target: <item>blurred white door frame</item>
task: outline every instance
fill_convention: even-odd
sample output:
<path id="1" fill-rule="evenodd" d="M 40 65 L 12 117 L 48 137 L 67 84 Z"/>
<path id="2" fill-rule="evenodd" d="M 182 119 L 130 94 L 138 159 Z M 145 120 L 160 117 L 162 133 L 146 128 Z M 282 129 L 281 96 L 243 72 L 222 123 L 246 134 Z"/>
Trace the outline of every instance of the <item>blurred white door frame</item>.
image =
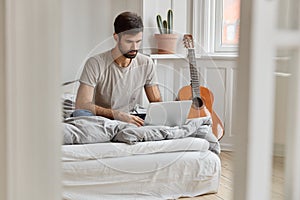
<path id="1" fill-rule="evenodd" d="M 272 157 L 274 117 L 274 90 L 275 84 L 274 75 L 275 65 L 274 58 L 276 55 L 278 48 L 294 48 L 298 50 L 291 66 L 291 77 L 289 91 L 289 108 L 287 120 L 289 130 L 287 130 L 286 181 L 286 199 L 292 200 L 296 200 L 300 199 L 300 176 L 299 172 L 300 166 L 299 152 L 300 148 L 300 136 L 299 132 L 300 128 L 299 122 L 300 116 L 300 68 L 299 55 L 300 45 L 300 34 L 299 30 L 287 30 L 283 31 L 278 29 L 278 19 L 283 16 L 279 15 L 278 1 L 272 0 L 254 0 L 250 1 L 242 1 L 241 6 L 240 58 L 238 66 L 237 97 L 237 120 L 234 127 L 236 133 L 235 148 L 234 198 L 236 200 L 253 200 L 260 199 L 269 200 L 271 192 Z M 299 6 L 298 0 L 289 0 L 290 6 Z M 293 17 L 300 17 L 296 15 Z"/>
<path id="2" fill-rule="evenodd" d="M 7 186 L 6 188 L 7 180 L 7 166 L 5 161 L 7 160 L 7 155 L 6 134 L 6 115 L 5 111 L 6 107 L 6 101 L 5 96 L 6 92 L 5 75 L 5 38 L 4 34 L 5 28 L 5 5 L 4 0 L 1 0 L 0 3 L 0 125 L 1 129 L 0 134 L 0 161 L 1 159 L 0 166 L 0 199 L 7 199 Z"/>
<path id="3" fill-rule="evenodd" d="M 14 200 L 61 200 L 61 178 L 60 147 L 61 143 L 60 120 L 60 65 L 60 46 L 61 0 L 46 0 L 42 1 L 34 0 L 21 1 L 13 0 L 1 0 L 0 15 L 1 42 L 0 49 L 1 63 L 0 110 L 1 132 L 1 151 L 0 155 L 1 163 L 1 199 Z"/>

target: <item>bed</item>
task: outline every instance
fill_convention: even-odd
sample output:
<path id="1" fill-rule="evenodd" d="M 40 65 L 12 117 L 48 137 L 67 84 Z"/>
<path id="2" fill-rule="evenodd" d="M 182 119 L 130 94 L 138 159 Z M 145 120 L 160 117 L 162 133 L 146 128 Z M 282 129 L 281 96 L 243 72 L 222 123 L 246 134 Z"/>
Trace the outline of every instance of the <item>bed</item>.
<path id="1" fill-rule="evenodd" d="M 72 109 L 64 109 L 64 145 L 62 145 L 63 195 L 63 199 L 70 200 L 123 199 L 176 199 L 180 197 L 192 197 L 204 194 L 218 192 L 221 170 L 220 160 L 218 155 L 220 151 L 219 147 L 219 143 L 212 138 L 207 125 L 207 119 L 202 120 L 206 128 L 201 127 L 197 129 L 197 134 L 189 134 L 196 130 L 187 127 L 183 132 L 181 127 L 161 127 L 158 129 L 152 127 L 151 131 L 136 128 L 112 120 L 108 121 L 105 119 L 92 117 L 74 118 L 67 117 Z M 100 140 L 93 137 L 93 133 L 101 131 L 102 133 L 103 127 L 108 127 L 109 131 L 103 133 Z M 118 134 L 111 135 L 112 130 L 117 130 Z M 88 126 L 81 127 L 87 122 Z M 67 103 L 73 101 L 68 99 Z M 110 137 L 104 137 L 110 135 Z"/>

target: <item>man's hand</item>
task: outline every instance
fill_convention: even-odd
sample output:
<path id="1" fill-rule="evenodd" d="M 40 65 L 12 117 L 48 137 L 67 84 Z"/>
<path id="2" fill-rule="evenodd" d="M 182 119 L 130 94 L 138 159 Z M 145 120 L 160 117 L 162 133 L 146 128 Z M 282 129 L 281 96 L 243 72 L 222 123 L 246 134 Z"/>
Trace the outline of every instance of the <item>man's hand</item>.
<path id="1" fill-rule="evenodd" d="M 125 122 L 134 124 L 139 127 L 144 125 L 144 120 L 137 116 L 132 115 L 119 111 L 113 111 L 113 115 L 114 119 L 115 119 Z"/>

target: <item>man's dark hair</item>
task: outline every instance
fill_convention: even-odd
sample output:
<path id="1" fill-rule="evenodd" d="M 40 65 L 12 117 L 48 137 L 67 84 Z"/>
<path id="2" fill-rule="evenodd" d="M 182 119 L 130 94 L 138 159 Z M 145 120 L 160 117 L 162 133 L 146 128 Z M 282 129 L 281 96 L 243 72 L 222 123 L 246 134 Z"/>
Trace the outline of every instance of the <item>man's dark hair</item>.
<path id="1" fill-rule="evenodd" d="M 117 34 L 124 32 L 125 32 L 128 34 L 136 34 L 143 31 L 143 23 L 141 17 L 136 14 L 137 13 L 127 12 L 123 12 L 117 16 L 114 22 L 114 27 L 116 35 Z"/>

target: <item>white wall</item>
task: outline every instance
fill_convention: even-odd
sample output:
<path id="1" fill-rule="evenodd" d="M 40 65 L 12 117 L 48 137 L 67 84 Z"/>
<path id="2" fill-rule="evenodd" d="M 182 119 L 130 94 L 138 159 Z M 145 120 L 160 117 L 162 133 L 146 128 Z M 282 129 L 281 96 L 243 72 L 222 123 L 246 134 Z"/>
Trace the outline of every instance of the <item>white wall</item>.
<path id="1" fill-rule="evenodd" d="M 62 81 L 64 82 L 77 79 L 80 75 L 82 66 L 86 58 L 93 54 L 114 47 L 114 42 L 112 36 L 114 31 L 113 26 L 114 18 L 123 11 L 129 10 L 140 14 L 140 1 L 136 0 L 62 0 L 62 25 L 61 23 L 62 31 Z"/>

